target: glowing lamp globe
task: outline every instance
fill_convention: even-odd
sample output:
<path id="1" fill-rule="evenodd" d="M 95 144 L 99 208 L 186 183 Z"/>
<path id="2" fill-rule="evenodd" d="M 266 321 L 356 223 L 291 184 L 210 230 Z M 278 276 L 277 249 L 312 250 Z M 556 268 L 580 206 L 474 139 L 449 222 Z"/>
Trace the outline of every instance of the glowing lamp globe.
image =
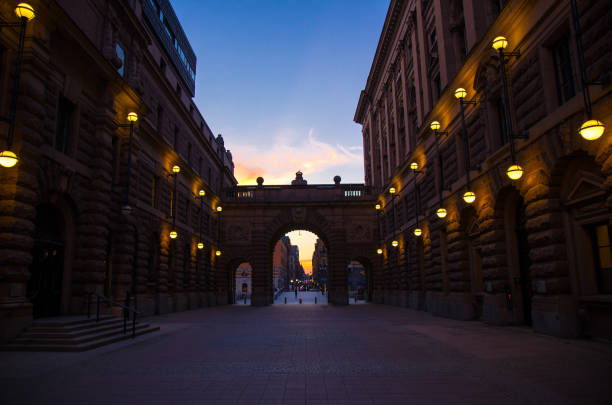
<path id="1" fill-rule="evenodd" d="M 201 189 L 200 191 L 199 189 L 198 195 L 201 197 L 205 196 L 206 194 L 205 190 Z"/>
<path id="2" fill-rule="evenodd" d="M 508 177 L 512 180 L 517 180 L 521 178 L 523 174 L 523 169 L 520 165 L 514 164 L 507 169 L 506 173 Z"/>
<path id="3" fill-rule="evenodd" d="M 215 254 L 216 256 L 220 256 L 221 255 L 221 251 L 220 250 L 216 250 Z"/>
<path id="4" fill-rule="evenodd" d="M 204 243 L 202 242 L 198 242 L 197 244 L 197 248 L 200 250 L 202 250 L 204 247 Z"/>
<path id="5" fill-rule="evenodd" d="M 393 240 L 392 242 L 392 246 L 395 247 L 397 247 L 399 244 L 397 240 Z"/>
<path id="6" fill-rule="evenodd" d="M 508 46 L 508 41 L 505 37 L 501 36 L 497 36 L 499 37 L 495 37 L 492 43 L 492 45 L 493 49 L 497 50 L 504 49 Z"/>
<path id="7" fill-rule="evenodd" d="M 415 228 L 413 232 L 415 236 L 419 237 L 420 236 L 422 235 L 422 229 L 420 228 Z"/>
<path id="8" fill-rule="evenodd" d="M 457 88 L 454 93 L 455 97 L 458 99 L 462 99 L 466 97 L 467 95 L 467 91 L 463 88 Z"/>
<path id="9" fill-rule="evenodd" d="M 127 120 L 130 122 L 136 122 L 138 119 L 138 115 L 134 112 L 129 112 L 127 116 Z"/>
<path id="10" fill-rule="evenodd" d="M 172 172 L 176 174 L 178 174 L 180 171 L 180 167 L 178 165 L 174 165 L 172 168 Z"/>
<path id="11" fill-rule="evenodd" d="M 178 237 L 178 233 L 174 230 L 172 230 L 169 234 L 170 238 L 172 239 L 176 239 Z"/>
<path id="12" fill-rule="evenodd" d="M 389 193 L 391 194 L 395 194 L 396 192 L 396 188 L 394 187 L 390 187 L 389 189 Z"/>
<path id="13" fill-rule="evenodd" d="M 15 10 L 15 14 L 20 18 L 25 18 L 29 21 L 33 19 L 35 17 L 35 13 L 33 7 L 30 5 L 26 3 L 20 3 L 16 6 Z"/>
<path id="14" fill-rule="evenodd" d="M 218 212 L 222 212 L 223 209 L 222 206 L 218 205 L 220 206 L 217 206 L 216 211 Z"/>
<path id="15" fill-rule="evenodd" d="M 383 250 L 379 248 L 378 250 L 377 248 L 377 254 L 379 255 L 383 253 Z"/>
<path id="16" fill-rule="evenodd" d="M 586 140 L 596 140 L 602 136 L 605 130 L 605 125 L 600 121 L 592 119 L 594 120 L 589 120 L 582 124 L 578 132 Z"/>
<path id="17" fill-rule="evenodd" d="M 0 165 L 4 167 L 9 168 L 15 166 L 18 162 L 18 158 L 16 154 L 11 151 L 7 150 L 0 152 Z"/>
<path id="18" fill-rule="evenodd" d="M 463 199 L 466 203 L 470 204 L 474 202 L 476 198 L 476 196 L 474 192 L 472 191 L 466 191 L 463 195 Z"/>
<path id="19" fill-rule="evenodd" d="M 441 126 L 439 122 L 437 121 L 432 121 L 430 124 L 430 128 L 435 131 L 440 129 Z"/>
<path id="20" fill-rule="evenodd" d="M 439 218 L 445 218 L 447 215 L 447 211 L 446 209 L 441 207 L 437 209 L 436 214 Z"/>
<path id="21" fill-rule="evenodd" d="M 414 170 L 418 170 L 419 166 L 417 162 L 413 162 L 411 163 L 410 164 L 410 169 Z"/>
<path id="22" fill-rule="evenodd" d="M 380 210 L 381 208 L 381 204 L 376 204 L 375 207 L 376 210 Z"/>

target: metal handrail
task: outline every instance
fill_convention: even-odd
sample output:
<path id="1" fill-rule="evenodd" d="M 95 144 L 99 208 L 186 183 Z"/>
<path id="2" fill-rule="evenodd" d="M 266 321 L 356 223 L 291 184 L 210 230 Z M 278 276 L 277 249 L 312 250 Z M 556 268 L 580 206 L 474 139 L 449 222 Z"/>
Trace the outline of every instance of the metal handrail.
<path id="1" fill-rule="evenodd" d="M 123 318 L 124 334 L 128 333 L 127 332 L 127 322 L 130 317 L 130 312 L 133 313 L 132 322 L 132 338 L 136 337 L 135 336 L 136 316 L 141 313 L 133 308 L 122 304 L 102 295 L 93 292 L 89 292 L 87 295 L 87 318 L 89 319 L 91 315 L 91 295 L 96 296 L 96 323 L 99 322 L 100 312 L 100 302 L 107 302 L 112 305 L 117 306 L 123 309 Z M 126 304 L 130 301 L 130 297 L 129 291 L 126 295 Z"/>

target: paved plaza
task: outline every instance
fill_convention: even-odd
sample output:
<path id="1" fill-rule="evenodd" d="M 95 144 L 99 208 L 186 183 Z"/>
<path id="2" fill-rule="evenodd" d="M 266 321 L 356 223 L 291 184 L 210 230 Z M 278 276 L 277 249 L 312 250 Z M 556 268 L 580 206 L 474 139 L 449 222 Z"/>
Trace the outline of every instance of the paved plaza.
<path id="1" fill-rule="evenodd" d="M 526 328 L 488 326 L 479 322 L 455 321 L 408 309 L 369 304 L 338 307 L 323 305 L 277 305 L 266 307 L 225 306 L 152 317 L 147 321 L 162 327 L 160 332 L 116 345 L 82 353 L 23 353 L 0 352 L 0 404 L 137 404 L 351 404 L 609 404 L 609 387 L 612 368 L 612 345 L 603 342 L 561 339 L 537 334 Z"/>

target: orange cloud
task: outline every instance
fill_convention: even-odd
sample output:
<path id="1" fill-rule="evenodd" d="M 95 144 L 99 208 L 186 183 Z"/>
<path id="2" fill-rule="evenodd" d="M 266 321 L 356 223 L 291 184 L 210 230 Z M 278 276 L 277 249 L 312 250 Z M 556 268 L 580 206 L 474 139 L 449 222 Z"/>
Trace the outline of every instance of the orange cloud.
<path id="1" fill-rule="evenodd" d="M 295 178 L 295 172 L 301 169 L 306 180 L 311 179 L 313 175 L 323 177 L 325 171 L 338 167 L 351 172 L 363 170 L 363 158 L 360 146 L 352 146 L 332 145 L 315 138 L 313 129 L 310 129 L 306 135 L 299 134 L 292 130 L 280 130 L 276 137 L 272 137 L 270 144 L 246 145 L 239 145 L 232 148 L 235 165 L 235 175 L 240 185 L 256 184 L 256 177 L 263 177 L 266 185 L 277 184 L 289 184 L 291 180 Z M 324 183 L 331 183 L 334 176 L 330 176 Z M 262 168 L 262 161 L 266 164 Z"/>

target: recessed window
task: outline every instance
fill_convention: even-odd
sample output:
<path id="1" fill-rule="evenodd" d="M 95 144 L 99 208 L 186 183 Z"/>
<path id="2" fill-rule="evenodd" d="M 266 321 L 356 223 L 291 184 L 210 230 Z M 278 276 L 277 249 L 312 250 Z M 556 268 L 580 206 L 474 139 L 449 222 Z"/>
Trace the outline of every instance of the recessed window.
<path id="1" fill-rule="evenodd" d="M 166 68 L 166 63 L 163 58 L 160 58 L 160 71 L 164 74 L 165 74 Z"/>
<path id="2" fill-rule="evenodd" d="M 60 96 L 58 104 L 57 117 L 55 144 L 55 148 L 62 153 L 67 153 L 68 151 L 73 119 L 74 108 L 74 104 L 70 102 L 67 98 Z"/>
<path id="3" fill-rule="evenodd" d="M 179 82 L 177 82 L 176 87 L 176 93 L 179 97 L 181 96 L 181 92 L 182 90 Z"/>
<path id="4" fill-rule="evenodd" d="M 503 102 L 500 97 L 496 102 L 495 107 L 496 107 L 497 119 L 498 123 L 499 137 L 501 145 L 505 145 L 508 141 L 507 132 L 507 128 L 505 114 L 505 110 Z"/>
<path id="5" fill-rule="evenodd" d="M 559 105 L 563 104 L 576 95 L 576 92 L 573 63 L 572 62 L 572 54 L 570 44 L 569 34 L 568 33 L 553 45 L 552 50 L 554 60 L 558 97 Z"/>
<path id="6" fill-rule="evenodd" d="M 125 71 L 125 60 L 126 62 L 125 52 L 122 46 L 117 42 L 116 45 L 116 54 L 118 58 L 121 62 L 121 66 L 117 69 L 118 73 L 123 77 L 124 77 Z"/>
<path id="7" fill-rule="evenodd" d="M 599 293 L 609 294 L 612 293 L 612 246 L 610 234 L 610 226 L 607 224 L 600 224 L 602 225 L 597 225 L 592 228 L 592 243 L 594 252 L 596 269 L 597 273 L 598 289 Z"/>
<path id="8" fill-rule="evenodd" d="M 158 198 L 157 198 L 159 183 L 159 177 L 155 176 L 153 176 L 151 188 L 151 205 L 152 207 L 157 208 L 158 204 Z"/>

